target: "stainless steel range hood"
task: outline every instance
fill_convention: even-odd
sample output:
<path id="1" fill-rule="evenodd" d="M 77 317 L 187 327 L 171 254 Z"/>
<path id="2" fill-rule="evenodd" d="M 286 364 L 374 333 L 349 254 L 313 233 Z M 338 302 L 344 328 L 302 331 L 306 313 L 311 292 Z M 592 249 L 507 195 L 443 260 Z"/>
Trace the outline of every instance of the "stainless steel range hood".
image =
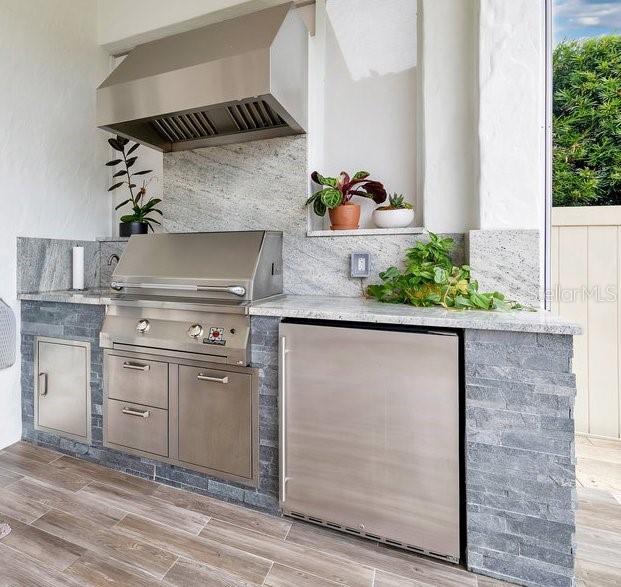
<path id="1" fill-rule="evenodd" d="M 307 121 L 307 53 L 308 31 L 291 3 L 144 44 L 135 48 L 97 89 L 97 126 L 166 152 L 305 133 Z"/>

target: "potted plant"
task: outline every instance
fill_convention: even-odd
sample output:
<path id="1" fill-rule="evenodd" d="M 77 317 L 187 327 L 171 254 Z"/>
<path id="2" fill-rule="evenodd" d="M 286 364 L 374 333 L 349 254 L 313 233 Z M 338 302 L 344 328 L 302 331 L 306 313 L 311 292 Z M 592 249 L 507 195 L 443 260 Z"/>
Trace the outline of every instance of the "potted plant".
<path id="1" fill-rule="evenodd" d="M 396 193 L 389 197 L 389 205 L 377 207 L 373 214 L 373 221 L 378 228 L 404 228 L 410 225 L 414 219 L 414 210 L 412 204 L 404 201 L 404 196 Z"/>
<path id="2" fill-rule="evenodd" d="M 387 195 L 384 186 L 378 181 L 368 179 L 369 173 L 365 171 L 359 171 L 352 176 L 345 172 L 341 172 L 337 178 L 323 177 L 316 171 L 311 174 L 312 180 L 323 188 L 312 195 L 306 202 L 307 206 L 312 204 L 314 212 L 319 216 L 323 217 L 328 209 L 331 223 L 331 230 L 337 230 L 354 229 L 358 228 L 360 216 L 360 205 L 350 201 L 355 196 L 372 199 L 375 203 L 380 204 L 386 200 Z"/>
<path id="3" fill-rule="evenodd" d="M 106 166 L 115 167 L 121 163 L 125 168 L 113 174 L 113 178 L 123 178 L 123 180 L 116 183 L 107 190 L 113 191 L 122 186 L 127 185 L 130 197 L 115 207 L 115 211 L 127 204 L 131 204 L 132 213 L 121 216 L 120 220 L 119 235 L 124 238 L 134 234 L 146 234 L 150 228 L 153 232 L 153 224 L 162 224 L 152 216 L 156 213 L 162 215 L 162 212 L 155 206 L 162 201 L 157 198 L 146 198 L 146 181 L 143 180 L 142 186 L 137 192 L 133 192 L 137 186 L 134 182 L 135 177 L 149 174 L 153 170 L 144 170 L 131 173 L 131 169 L 137 161 L 137 156 L 132 154 L 139 148 L 139 143 L 135 143 L 126 150 L 129 140 L 118 135 L 114 138 L 107 140 L 114 150 L 120 153 L 123 157 L 109 161 Z"/>

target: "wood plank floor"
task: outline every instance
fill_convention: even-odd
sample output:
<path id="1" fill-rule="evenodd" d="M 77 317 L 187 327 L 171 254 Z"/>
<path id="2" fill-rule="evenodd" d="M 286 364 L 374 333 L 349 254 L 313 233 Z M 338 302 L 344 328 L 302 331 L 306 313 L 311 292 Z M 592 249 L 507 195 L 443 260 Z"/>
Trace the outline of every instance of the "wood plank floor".
<path id="1" fill-rule="evenodd" d="M 581 587 L 618 587 L 621 583 L 621 441 L 611 440 L 601 440 L 593 438 L 576 437 L 577 474 L 577 489 L 578 503 L 576 539 L 577 545 L 577 584 Z"/>
<path id="2" fill-rule="evenodd" d="M 357 587 L 498 587 L 506 584 L 469 573 L 463 569 L 306 524 L 270 516 L 241 507 L 130 476 L 21 442 L 0 451 L 0 522 L 9 522 L 13 531 L 0 541 L 0 586 L 127 586 L 290 587 L 328 587 L 342 584 Z M 578 460 L 578 586 L 601 587 L 621 585 L 621 442 L 578 439 L 576 445 Z"/>

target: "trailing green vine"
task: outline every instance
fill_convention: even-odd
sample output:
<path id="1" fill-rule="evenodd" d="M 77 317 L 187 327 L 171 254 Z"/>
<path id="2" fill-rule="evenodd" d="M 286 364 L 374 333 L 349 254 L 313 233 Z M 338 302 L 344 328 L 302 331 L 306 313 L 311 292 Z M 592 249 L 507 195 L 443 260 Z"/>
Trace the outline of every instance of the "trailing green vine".
<path id="1" fill-rule="evenodd" d="M 446 308 L 488 310 L 501 310 L 524 309 L 518 302 L 507 300 L 504 295 L 498 292 L 485 293 L 478 290 L 478 282 L 472 279 L 470 267 L 466 265 L 458 266 L 453 265 L 450 255 L 455 243 L 452 238 L 442 238 L 435 234 L 429 233 L 429 242 L 425 243 L 420 242 L 406 251 L 405 266 L 404 270 L 400 270 L 396 267 L 390 267 L 379 275 L 383 283 L 371 285 L 367 288 L 367 295 L 386 303 L 404 303 L 419 307 L 440 306 Z"/>

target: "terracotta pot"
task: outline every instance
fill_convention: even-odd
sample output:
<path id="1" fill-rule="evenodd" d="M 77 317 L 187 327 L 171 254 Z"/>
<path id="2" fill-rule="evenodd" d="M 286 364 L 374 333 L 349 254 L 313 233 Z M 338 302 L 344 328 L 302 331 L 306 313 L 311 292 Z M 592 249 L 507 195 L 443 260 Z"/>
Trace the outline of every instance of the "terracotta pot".
<path id="1" fill-rule="evenodd" d="M 359 223 L 361 210 L 360 205 L 349 202 L 329 210 L 329 214 L 332 230 L 341 230 L 356 229 L 359 227 Z"/>

